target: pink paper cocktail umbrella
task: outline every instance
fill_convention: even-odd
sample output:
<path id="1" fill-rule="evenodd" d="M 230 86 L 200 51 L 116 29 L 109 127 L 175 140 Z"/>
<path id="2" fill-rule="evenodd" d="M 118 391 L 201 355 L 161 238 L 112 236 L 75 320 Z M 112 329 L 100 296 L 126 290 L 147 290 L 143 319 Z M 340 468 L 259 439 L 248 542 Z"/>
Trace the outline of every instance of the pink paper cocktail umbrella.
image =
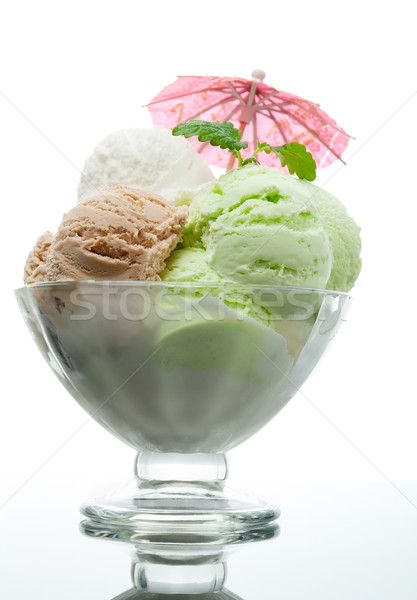
<path id="1" fill-rule="evenodd" d="M 209 121 L 230 121 L 241 131 L 243 140 L 248 142 L 248 148 L 242 152 L 244 158 L 249 157 L 257 146 L 257 140 L 277 146 L 290 142 L 297 142 L 305 145 L 307 149 L 313 156 L 319 168 L 327 166 L 341 157 L 348 144 L 350 136 L 316 104 L 291 93 L 280 91 L 263 83 L 265 72 L 255 69 L 250 80 L 232 77 L 194 76 L 179 77 L 176 81 L 164 88 L 148 105 L 154 123 L 171 129 L 180 123 L 192 119 L 199 119 Z M 235 158 L 208 143 L 200 143 L 197 138 L 190 138 L 190 142 L 209 163 L 221 167 L 232 168 Z M 271 166 L 281 166 L 278 158 L 272 153 L 262 156 L 262 163 Z"/>

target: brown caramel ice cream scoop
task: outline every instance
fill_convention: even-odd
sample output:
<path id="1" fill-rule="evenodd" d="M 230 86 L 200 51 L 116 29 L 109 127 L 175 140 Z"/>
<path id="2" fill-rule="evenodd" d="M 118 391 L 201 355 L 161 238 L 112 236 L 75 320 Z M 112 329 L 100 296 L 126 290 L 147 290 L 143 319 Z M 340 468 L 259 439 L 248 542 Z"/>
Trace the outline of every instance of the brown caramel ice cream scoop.
<path id="1" fill-rule="evenodd" d="M 25 283 L 38 281 L 93 280 L 160 280 L 159 273 L 165 268 L 165 261 L 180 240 L 182 231 L 187 220 L 188 210 L 186 206 L 176 207 L 158 195 L 135 188 L 124 186 L 117 186 L 112 188 L 107 188 L 96 194 L 89 197 L 65 214 L 60 226 L 49 247 L 41 252 L 35 250 L 40 244 L 39 240 L 28 260 L 34 262 L 33 255 L 39 256 L 39 266 L 31 273 L 30 266 L 25 269 Z M 35 273 L 40 274 L 34 280 Z"/>
<path id="2" fill-rule="evenodd" d="M 165 261 L 179 241 L 187 219 L 188 209 L 183 207 L 175 207 L 161 196 L 135 188 L 124 186 L 118 186 L 111 188 L 107 188 L 81 202 L 65 215 L 47 254 L 46 263 L 46 277 L 48 281 L 93 279 L 126 280 L 160 280 L 159 273 L 165 268 Z"/>
<path id="3" fill-rule="evenodd" d="M 46 256 L 51 244 L 54 235 L 49 231 L 45 231 L 38 239 L 35 245 L 29 254 L 24 267 L 24 282 L 29 284 L 32 283 L 38 283 L 46 280 Z"/>

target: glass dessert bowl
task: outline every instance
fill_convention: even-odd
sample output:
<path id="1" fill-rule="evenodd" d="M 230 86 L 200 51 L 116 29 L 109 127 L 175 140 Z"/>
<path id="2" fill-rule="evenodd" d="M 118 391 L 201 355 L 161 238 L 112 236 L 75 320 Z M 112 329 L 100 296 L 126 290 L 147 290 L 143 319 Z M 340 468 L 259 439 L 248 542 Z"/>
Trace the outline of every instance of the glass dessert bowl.
<path id="1" fill-rule="evenodd" d="M 232 491 L 225 486 L 227 467 L 225 453 L 261 429 L 291 398 L 312 371 L 343 321 L 351 297 L 339 292 L 260 285 L 147 282 L 79 282 L 34 283 L 16 291 L 21 311 L 38 347 L 61 382 L 88 414 L 114 435 L 138 451 L 135 478 L 129 487 L 113 495 L 86 502 L 81 509 L 86 518 L 85 529 L 90 535 L 109 535 L 125 539 L 154 539 L 161 532 L 175 540 L 182 536 L 201 540 L 201 535 L 221 541 L 232 541 L 254 525 L 266 527 L 279 516 L 278 508 Z"/>

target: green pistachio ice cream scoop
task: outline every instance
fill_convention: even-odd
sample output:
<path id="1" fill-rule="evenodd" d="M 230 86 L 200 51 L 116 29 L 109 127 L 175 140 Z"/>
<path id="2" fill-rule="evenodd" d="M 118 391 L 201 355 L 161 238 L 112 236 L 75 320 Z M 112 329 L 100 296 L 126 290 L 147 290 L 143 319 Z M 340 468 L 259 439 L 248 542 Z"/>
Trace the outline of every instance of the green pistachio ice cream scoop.
<path id="1" fill-rule="evenodd" d="M 174 251 L 161 278 L 170 281 L 221 281 L 337 290 L 346 292 L 351 289 L 360 271 L 360 229 L 335 197 L 307 181 L 298 179 L 272 168 L 252 165 L 230 171 L 202 190 L 191 202 L 188 222 L 183 234 L 183 246 Z"/>

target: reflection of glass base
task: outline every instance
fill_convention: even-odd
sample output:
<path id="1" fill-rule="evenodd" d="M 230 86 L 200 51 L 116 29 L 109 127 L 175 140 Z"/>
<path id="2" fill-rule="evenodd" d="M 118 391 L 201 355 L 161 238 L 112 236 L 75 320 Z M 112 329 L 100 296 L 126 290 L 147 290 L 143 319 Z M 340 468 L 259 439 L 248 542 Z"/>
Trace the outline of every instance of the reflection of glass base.
<path id="1" fill-rule="evenodd" d="M 224 482 L 202 482 L 146 481 L 136 478 L 130 486 L 111 496 L 102 497 L 86 503 L 81 507 L 81 511 L 87 518 L 81 525 L 83 532 L 93 537 L 108 537 L 123 541 L 138 542 L 156 542 L 160 539 L 165 541 L 191 543 L 231 543 L 245 540 L 246 533 L 253 539 L 253 530 L 257 530 L 259 538 L 270 538 L 275 527 L 273 523 L 280 515 L 279 509 L 264 502 L 236 492 L 224 486 Z"/>

